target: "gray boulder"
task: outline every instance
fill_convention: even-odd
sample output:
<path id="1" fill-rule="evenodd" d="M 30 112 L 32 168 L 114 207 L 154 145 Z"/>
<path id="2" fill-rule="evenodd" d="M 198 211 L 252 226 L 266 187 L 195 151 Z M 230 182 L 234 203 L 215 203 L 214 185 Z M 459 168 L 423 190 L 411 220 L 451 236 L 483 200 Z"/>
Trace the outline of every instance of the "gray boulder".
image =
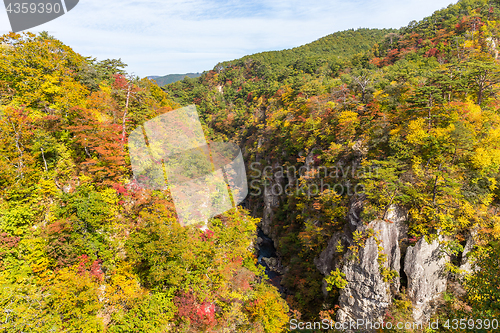
<path id="1" fill-rule="evenodd" d="M 447 281 L 447 273 L 445 269 L 446 263 L 450 262 L 450 257 L 440 249 L 440 243 L 443 239 L 441 236 L 430 244 L 422 237 L 413 247 L 408 247 L 404 264 L 404 271 L 408 279 L 408 286 L 407 293 L 413 305 L 413 316 L 415 321 L 424 323 L 428 322 L 433 311 L 432 304 L 446 289 Z"/>
<path id="2" fill-rule="evenodd" d="M 342 269 L 348 284 L 340 293 L 339 302 L 340 308 L 337 315 L 337 321 L 342 322 L 355 321 L 359 319 L 368 320 L 372 322 L 378 321 L 382 321 L 388 308 L 391 303 L 392 297 L 390 282 L 393 282 L 394 288 L 399 290 L 399 279 L 394 279 L 394 281 L 385 282 L 378 263 L 379 253 L 377 241 L 373 236 L 365 241 L 364 247 L 359 249 L 358 256 L 359 260 L 352 260 L 350 251 L 346 252 L 346 259 L 351 259 L 346 261 Z M 399 237 L 399 233 L 397 224 L 379 220 L 375 220 L 363 229 L 365 230 L 370 228 L 374 230 L 382 248 L 381 254 L 386 254 L 387 261 L 383 264 L 385 268 L 399 272 L 400 266 L 400 251 L 398 241 Z"/>

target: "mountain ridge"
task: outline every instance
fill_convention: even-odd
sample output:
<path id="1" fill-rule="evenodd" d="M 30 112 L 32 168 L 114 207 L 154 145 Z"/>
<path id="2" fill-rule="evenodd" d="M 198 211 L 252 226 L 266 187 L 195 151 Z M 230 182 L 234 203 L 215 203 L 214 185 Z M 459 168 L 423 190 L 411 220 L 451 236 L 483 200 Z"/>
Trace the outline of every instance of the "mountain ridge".
<path id="1" fill-rule="evenodd" d="M 162 76 L 152 75 L 154 76 L 147 76 L 147 78 L 152 80 L 156 82 L 160 87 L 182 80 L 187 77 L 190 78 L 196 78 L 202 75 L 198 72 L 196 73 L 174 74 L 169 74 Z"/>

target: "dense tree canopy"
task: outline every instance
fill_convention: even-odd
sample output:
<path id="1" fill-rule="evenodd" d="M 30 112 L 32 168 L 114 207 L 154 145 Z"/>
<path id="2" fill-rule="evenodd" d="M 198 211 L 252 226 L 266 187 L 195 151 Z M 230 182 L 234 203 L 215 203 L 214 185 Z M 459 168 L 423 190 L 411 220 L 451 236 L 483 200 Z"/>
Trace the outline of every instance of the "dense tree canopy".
<path id="1" fill-rule="evenodd" d="M 121 60 L 97 60 L 83 57 L 46 33 L 40 35 L 11 33 L 0 38 L 0 306 L 0 330 L 10 332 L 166 332 L 236 331 L 259 332 L 279 332 L 288 320 L 288 307 L 257 266 L 250 244 L 255 233 L 257 220 L 252 218 L 242 209 L 234 209 L 209 221 L 209 230 L 179 226 L 169 191 L 143 190 L 132 178 L 128 150 L 128 134 L 145 121 L 180 106 L 151 81 L 126 75 Z"/>
<path id="2" fill-rule="evenodd" d="M 462 247 L 470 230 L 478 231 L 478 250 L 500 237 L 500 220 L 498 216 L 500 151 L 499 130 L 500 121 L 498 92 L 500 87 L 499 42 L 500 1 L 463 0 L 398 30 L 357 29 L 336 33 L 304 46 L 289 50 L 261 53 L 222 63 L 199 78 L 166 85 L 165 90 L 179 103 L 196 103 L 203 112 L 203 119 L 213 136 L 233 140 L 245 148 L 247 163 L 259 161 L 261 170 L 268 166 L 295 167 L 308 166 L 306 174 L 284 175 L 286 184 L 293 183 L 291 193 L 283 196 L 274 213 L 273 233 L 279 240 L 279 250 L 287 268 L 283 283 L 292 292 L 287 302 L 304 316 L 316 319 L 325 308 L 334 311 L 335 289 L 326 300 L 321 293 L 321 277 L 313 262 L 325 247 L 332 234 L 344 227 L 347 208 L 355 192 L 366 196 L 362 217 L 365 222 L 385 218 L 388 207 L 395 203 L 409 211 L 409 238 L 414 240 L 444 234 Z M 476 295 L 493 275 L 486 273 L 469 284 Z M 262 197 L 249 197 L 249 206 L 264 207 Z M 263 187 L 271 183 L 262 176 L 258 183 Z M 325 174 L 320 167 L 338 171 Z"/>
<path id="3" fill-rule="evenodd" d="M 499 317 L 498 299 L 500 124 L 500 57 L 500 1 L 464 0 L 398 30 L 357 29 L 336 33 L 295 49 L 260 53 L 221 63 L 197 78 L 186 78 L 162 89 L 149 80 L 128 75 L 122 60 L 85 58 L 46 33 L 7 34 L 0 37 L 0 309 L 0 328 L 6 331 L 65 332 L 284 332 L 291 314 L 306 319 L 334 318 L 338 291 L 346 285 L 339 270 L 326 277 L 328 296 L 322 295 L 323 277 L 313 263 L 334 233 L 344 228 L 348 208 L 355 195 L 365 196 L 361 220 L 385 219 L 390 205 L 397 204 L 409 211 L 407 244 L 443 233 L 458 257 L 471 230 L 476 234 L 476 248 L 468 254 L 478 270 L 461 279 L 468 294 L 437 315 Z M 139 124 L 192 102 L 197 105 L 205 132 L 211 139 L 233 141 L 241 146 L 247 166 L 257 161 L 261 169 L 279 167 L 303 171 L 279 175 L 291 186 L 274 211 L 272 227 L 285 270 L 282 282 L 287 291 L 286 302 L 268 281 L 253 252 L 259 211 L 264 206 L 262 195 L 250 195 L 245 205 L 254 211 L 235 208 L 208 221 L 208 229 L 179 225 L 169 190 L 144 190 L 133 180 L 128 153 L 128 136 Z M 260 185 L 272 184 L 274 175 L 248 173 L 249 181 L 257 179 Z M 404 294 L 398 302 L 405 308 Z M 341 243 L 336 252 L 346 252 Z M 457 275 L 458 266 L 449 269 Z"/>

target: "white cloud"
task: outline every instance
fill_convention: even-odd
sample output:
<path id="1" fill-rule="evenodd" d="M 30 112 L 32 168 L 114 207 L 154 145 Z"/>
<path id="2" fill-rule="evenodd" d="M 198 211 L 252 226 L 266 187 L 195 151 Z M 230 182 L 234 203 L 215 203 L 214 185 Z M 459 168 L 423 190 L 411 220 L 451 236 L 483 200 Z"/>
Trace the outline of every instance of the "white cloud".
<path id="1" fill-rule="evenodd" d="M 34 29 L 32 31 L 47 31 L 82 54 L 99 58 L 120 58 L 129 65 L 128 71 L 140 76 L 203 71 L 211 69 L 217 62 L 234 59 L 251 53 L 269 50 L 277 50 L 302 45 L 334 32 L 351 28 L 365 27 L 370 28 L 398 28 L 413 20 L 418 20 L 450 4 L 450 0 L 312 0 L 307 2 L 294 0 L 258 1 L 228 0 L 220 1 L 214 0 L 120 1 L 82 0 L 74 9 L 64 16 Z M 0 11 L 0 32 L 5 33 L 10 29 L 5 11 Z"/>

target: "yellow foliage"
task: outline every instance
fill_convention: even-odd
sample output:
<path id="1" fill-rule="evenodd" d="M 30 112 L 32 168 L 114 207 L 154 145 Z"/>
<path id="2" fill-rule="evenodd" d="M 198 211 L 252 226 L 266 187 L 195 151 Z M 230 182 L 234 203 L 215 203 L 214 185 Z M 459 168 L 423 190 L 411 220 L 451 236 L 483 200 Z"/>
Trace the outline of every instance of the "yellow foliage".
<path id="1" fill-rule="evenodd" d="M 103 81 L 99 85 L 100 90 L 106 94 L 109 95 L 111 94 L 112 90 L 110 85 Z"/>
<path id="2" fill-rule="evenodd" d="M 476 168 L 484 170 L 494 166 L 497 167 L 500 165 L 500 149 L 492 149 L 488 150 L 488 149 L 481 147 L 476 148 L 473 156 L 472 157 L 472 163 Z"/>
<path id="3" fill-rule="evenodd" d="M 494 216 L 492 217 L 493 221 L 492 234 L 495 239 L 500 239 L 500 217 L 498 216 Z"/>
<path id="4" fill-rule="evenodd" d="M 454 124 L 450 124 L 449 126 L 444 128 L 440 127 L 431 129 L 430 133 L 436 137 L 436 138 L 443 139 L 448 139 L 450 135 L 455 129 L 455 128 Z"/>
<path id="5" fill-rule="evenodd" d="M 469 121 L 481 123 L 482 121 L 482 112 L 481 107 L 473 102 L 472 100 L 468 99 L 466 103 L 467 107 L 467 117 Z"/>
<path id="6" fill-rule="evenodd" d="M 348 124 L 355 124 L 359 123 L 358 115 L 356 112 L 348 111 L 344 111 L 340 113 L 338 121 L 341 126 L 344 126 Z"/>
<path id="7" fill-rule="evenodd" d="M 418 119 L 410 121 L 409 125 L 408 126 L 408 134 L 406 138 L 409 143 L 414 144 L 421 144 L 425 141 L 424 140 L 428 135 L 426 131 L 424 129 L 424 125 L 425 121 L 422 117 Z"/>
<path id="8" fill-rule="evenodd" d="M 489 130 L 488 135 L 485 141 L 490 145 L 493 145 L 498 146 L 500 142 L 500 127 L 496 127 Z"/>
<path id="9" fill-rule="evenodd" d="M 111 214 L 116 214 L 118 210 L 118 203 L 119 199 L 116 191 L 112 188 L 107 187 L 104 191 L 101 192 L 102 199 L 108 204 L 109 204 L 108 209 L 109 207 Z"/>
<path id="10" fill-rule="evenodd" d="M 412 157 L 412 168 L 417 177 L 423 177 L 424 175 L 424 171 L 422 168 L 422 160 L 420 156 L 416 155 Z"/>
<path id="11" fill-rule="evenodd" d="M 262 324 L 266 333 L 275 333 L 282 332 L 289 320 L 289 318 L 286 314 L 289 310 L 287 303 L 283 300 L 275 289 L 261 283 L 257 288 L 254 300 L 247 307 L 247 309 L 250 313 L 253 320 L 254 321 Z"/>
<path id="12" fill-rule="evenodd" d="M 53 310 L 58 312 L 63 320 L 70 328 L 69 332 L 101 332 L 104 327 L 103 323 L 96 315 L 102 306 L 98 296 L 100 293 L 99 286 L 91 275 L 86 272 L 79 273 L 77 265 L 68 268 L 64 268 L 57 273 L 54 284 L 50 287 L 51 291 L 51 299 L 59 308 Z"/>
<path id="13" fill-rule="evenodd" d="M 381 100 L 383 98 L 387 98 L 389 95 L 382 90 L 376 90 L 373 95 L 373 96 L 375 100 L 379 98 L 380 96 Z"/>
<path id="14" fill-rule="evenodd" d="M 124 264 L 119 267 L 111 276 L 110 282 L 107 289 L 107 295 L 111 304 L 127 304 L 127 306 L 131 306 L 136 300 L 145 295 L 146 291 L 141 286 L 135 275 L 131 274 L 133 267 L 129 264 Z"/>
<path id="15" fill-rule="evenodd" d="M 108 123 L 112 121 L 112 117 L 104 113 L 100 112 L 97 110 L 92 110 L 92 112 L 96 119 L 101 123 Z"/>
<path id="16" fill-rule="evenodd" d="M 59 78 L 55 76 L 51 75 L 47 75 L 44 77 L 45 81 L 41 86 L 41 90 L 45 93 L 49 94 L 53 94 L 57 93 L 62 89 L 58 86 L 59 80 Z"/>

